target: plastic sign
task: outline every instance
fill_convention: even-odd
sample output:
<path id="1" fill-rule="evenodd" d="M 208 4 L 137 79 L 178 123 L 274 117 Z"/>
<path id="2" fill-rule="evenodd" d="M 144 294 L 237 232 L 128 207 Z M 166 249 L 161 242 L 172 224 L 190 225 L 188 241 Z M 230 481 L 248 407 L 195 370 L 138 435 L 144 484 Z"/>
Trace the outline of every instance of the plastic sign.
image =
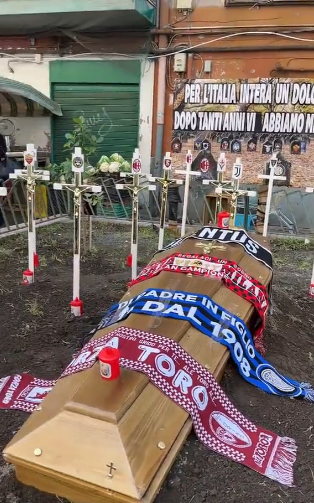
<path id="1" fill-rule="evenodd" d="M 133 158 L 132 163 L 132 173 L 135 174 L 140 174 L 141 172 L 141 160 L 138 158 Z"/>
<path id="2" fill-rule="evenodd" d="M 29 167 L 28 166 L 34 167 L 35 165 L 36 157 L 34 151 L 25 151 L 24 154 L 24 163 L 25 167 Z"/>
<path id="3" fill-rule="evenodd" d="M 189 150 L 186 156 L 186 162 L 187 164 L 191 164 L 192 162 L 192 155 L 190 151 Z"/>
<path id="4" fill-rule="evenodd" d="M 84 169 L 84 154 L 79 153 L 75 152 L 77 153 L 72 154 L 72 171 L 75 172 L 79 172 L 83 173 Z"/>
<path id="5" fill-rule="evenodd" d="M 210 163 L 209 163 L 208 159 L 204 158 L 204 160 L 203 158 L 200 164 L 200 168 L 202 172 L 202 173 L 206 173 L 208 172 L 210 167 Z"/>
<path id="6" fill-rule="evenodd" d="M 243 170 L 243 166 L 241 162 L 241 158 L 237 158 L 235 163 L 233 164 L 232 179 L 237 180 L 241 179 L 242 177 Z"/>
<path id="7" fill-rule="evenodd" d="M 163 169 L 167 171 L 171 170 L 172 166 L 172 160 L 169 152 L 168 151 L 164 157 L 163 164 Z"/>
<path id="8" fill-rule="evenodd" d="M 226 158 L 224 153 L 221 153 L 218 159 L 217 166 L 217 170 L 218 172 L 222 172 L 226 170 Z"/>
<path id="9" fill-rule="evenodd" d="M 26 150 L 24 153 L 24 166 L 27 167 L 29 166 L 34 167 L 37 160 L 37 149 L 35 149 L 34 144 L 27 144 L 26 146 Z"/>

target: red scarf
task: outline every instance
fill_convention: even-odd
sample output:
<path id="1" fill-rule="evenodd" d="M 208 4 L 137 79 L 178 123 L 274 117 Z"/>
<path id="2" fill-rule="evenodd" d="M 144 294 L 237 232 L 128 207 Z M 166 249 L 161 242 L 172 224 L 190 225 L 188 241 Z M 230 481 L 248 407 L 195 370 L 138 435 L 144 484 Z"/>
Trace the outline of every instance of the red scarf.
<path id="1" fill-rule="evenodd" d="M 252 304 L 255 308 L 258 314 L 260 321 L 257 327 L 252 329 L 256 349 L 265 355 L 265 349 L 263 335 L 269 301 L 266 288 L 260 282 L 249 275 L 234 262 L 216 258 L 208 255 L 175 253 L 166 258 L 148 265 L 144 268 L 136 279 L 128 283 L 129 288 L 135 284 L 156 276 L 163 271 L 190 274 L 201 276 L 214 279 L 222 280 L 228 289 L 229 289 Z"/>
<path id="2" fill-rule="evenodd" d="M 206 447 L 234 461 L 244 465 L 282 484 L 293 486 L 293 465 L 295 461 L 297 448 L 294 439 L 279 436 L 254 424 L 243 416 L 230 401 L 211 373 L 196 361 L 175 341 L 155 334 L 125 327 L 119 327 L 103 337 L 90 341 L 72 361 L 63 373 L 62 378 L 90 368 L 95 364 L 98 355 L 103 347 L 110 346 L 118 348 L 120 352 L 120 366 L 145 374 L 153 384 L 175 403 L 187 412 L 191 417 L 196 435 Z M 15 409 L 33 412 L 57 382 L 36 379 L 24 373 L 0 380 L 0 409 Z"/>

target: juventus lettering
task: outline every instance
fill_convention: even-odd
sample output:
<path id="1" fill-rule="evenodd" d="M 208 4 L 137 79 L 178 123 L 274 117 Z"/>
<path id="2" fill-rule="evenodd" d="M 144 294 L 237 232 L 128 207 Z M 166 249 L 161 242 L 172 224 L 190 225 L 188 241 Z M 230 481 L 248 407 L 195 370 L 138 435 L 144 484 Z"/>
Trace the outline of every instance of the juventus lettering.
<path id="1" fill-rule="evenodd" d="M 238 230 L 222 229 L 214 227 L 204 227 L 195 233 L 179 239 L 171 243 L 162 250 L 157 251 L 155 255 L 162 251 L 174 248 L 182 244 L 187 239 L 210 240 L 208 241 L 214 240 L 226 243 L 233 243 L 241 245 L 246 251 L 246 252 L 257 260 L 260 261 L 269 268 L 272 269 L 272 255 L 270 251 L 254 240 L 243 230 Z"/>

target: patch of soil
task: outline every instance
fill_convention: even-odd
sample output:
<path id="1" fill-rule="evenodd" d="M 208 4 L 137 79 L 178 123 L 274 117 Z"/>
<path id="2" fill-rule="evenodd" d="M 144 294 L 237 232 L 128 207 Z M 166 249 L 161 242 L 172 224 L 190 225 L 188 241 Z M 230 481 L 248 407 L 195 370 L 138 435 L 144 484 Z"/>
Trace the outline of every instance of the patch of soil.
<path id="1" fill-rule="evenodd" d="M 0 240 L 0 321 L 2 341 L 2 350 L 0 354 L 0 376 L 27 371 L 36 376 L 50 379 L 58 377 L 86 336 L 96 325 L 105 311 L 123 295 L 131 271 L 124 264 L 130 245 L 130 227 L 95 225 L 92 251 L 85 254 L 81 267 L 81 289 L 86 315 L 72 322 L 69 314 L 72 283 L 72 227 L 65 224 L 40 229 L 38 233 L 38 249 L 42 266 L 36 272 L 36 283 L 30 287 L 21 287 L 22 271 L 27 267 L 26 234 Z M 295 438 L 298 445 L 298 456 L 295 468 L 295 488 L 288 489 L 246 468 L 208 450 L 191 434 L 178 457 L 157 498 L 156 503 L 246 503 L 310 503 L 314 501 L 314 468 L 313 464 L 314 442 L 314 405 L 306 402 L 286 399 L 266 394 L 244 382 L 230 362 L 222 383 L 223 388 L 241 412 L 256 423 L 281 435 Z M 276 244 L 273 249 L 276 263 L 273 288 L 274 314 L 269 319 L 266 333 L 267 357 L 282 373 L 301 381 L 312 380 L 314 364 L 314 338 L 313 334 L 314 304 L 307 294 L 312 266 L 312 252 L 297 244 L 293 246 L 280 246 Z M 57 503 L 59 498 L 22 485 L 15 478 L 13 469 L 0 459 L 0 503 Z M 0 434 L 1 451 L 27 418 L 27 414 L 15 411 L 1 411 Z M 153 229 L 141 229 L 140 234 L 140 263 L 146 264 L 157 247 L 157 236 Z"/>

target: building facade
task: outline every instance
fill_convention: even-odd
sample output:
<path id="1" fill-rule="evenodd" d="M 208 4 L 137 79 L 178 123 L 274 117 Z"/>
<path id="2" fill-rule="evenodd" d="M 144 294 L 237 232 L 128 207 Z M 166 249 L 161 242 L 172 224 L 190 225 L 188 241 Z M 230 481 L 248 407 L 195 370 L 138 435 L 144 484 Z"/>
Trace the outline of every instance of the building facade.
<path id="1" fill-rule="evenodd" d="M 0 54 L 0 92 L 1 118 L 8 118 L 14 125 L 12 150 L 22 150 L 27 143 L 34 143 L 39 150 L 51 152 L 51 160 L 58 163 L 64 160 L 63 146 L 66 140 L 64 135 L 73 129 L 73 118 L 83 116 L 95 135 L 102 138 L 98 146 L 95 158 L 117 152 L 127 159 L 131 158 L 134 148 L 140 147 L 145 171 L 150 171 L 154 72 L 154 62 L 145 61 L 143 57 L 150 37 L 149 29 L 156 25 L 156 5 L 149 0 L 126 0 L 119 2 L 91 1 L 87 12 L 84 2 L 63 2 L 0 0 Z M 38 91 L 50 101 L 50 110 L 38 104 Z M 60 107 L 61 113 L 54 113 L 54 104 Z M 13 86 L 17 81 L 22 85 L 18 91 Z"/>
<path id="2" fill-rule="evenodd" d="M 159 77 L 158 88 L 163 86 L 162 80 L 166 82 L 163 109 L 163 151 L 173 151 L 174 165 L 183 165 L 187 149 L 192 149 L 194 157 L 199 156 L 203 141 L 216 161 L 224 147 L 231 167 L 237 156 L 241 156 L 247 172 L 246 182 L 257 183 L 257 174 L 273 151 L 278 148 L 283 156 L 287 175 L 286 186 L 303 187 L 305 182 L 314 184 L 314 173 L 311 160 L 314 154 L 313 132 L 314 114 L 314 69 L 311 53 L 314 48 L 314 30 L 313 25 L 314 1 L 273 0 L 269 2 L 249 0 L 175 0 L 161 3 L 159 28 L 151 30 L 158 40 L 158 49 L 153 51 L 158 57 Z M 197 87 L 201 95 L 193 94 Z M 279 96 L 284 88 L 285 96 Z"/>

